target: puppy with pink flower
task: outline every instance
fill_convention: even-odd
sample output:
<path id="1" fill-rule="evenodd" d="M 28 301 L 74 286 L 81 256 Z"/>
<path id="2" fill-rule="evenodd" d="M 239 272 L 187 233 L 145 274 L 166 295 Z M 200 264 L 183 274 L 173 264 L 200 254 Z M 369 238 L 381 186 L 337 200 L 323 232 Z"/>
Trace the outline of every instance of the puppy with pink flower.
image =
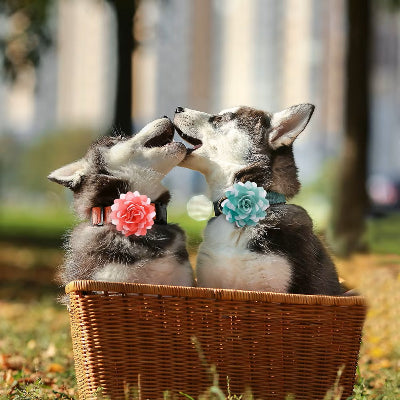
<path id="1" fill-rule="evenodd" d="M 60 272 L 60 280 L 64 285 L 74 280 L 92 280 L 192 286 L 194 282 L 193 273 L 188 257 L 185 234 L 179 226 L 167 223 L 167 205 L 170 199 L 170 193 L 161 182 L 168 172 L 186 157 L 186 147 L 181 143 L 173 142 L 174 127 L 171 121 L 166 117 L 151 122 L 132 138 L 114 137 L 103 137 L 93 143 L 84 157 L 52 172 L 47 178 L 71 189 L 74 195 L 74 209 L 82 222 L 74 228 L 69 237 L 65 262 Z"/>

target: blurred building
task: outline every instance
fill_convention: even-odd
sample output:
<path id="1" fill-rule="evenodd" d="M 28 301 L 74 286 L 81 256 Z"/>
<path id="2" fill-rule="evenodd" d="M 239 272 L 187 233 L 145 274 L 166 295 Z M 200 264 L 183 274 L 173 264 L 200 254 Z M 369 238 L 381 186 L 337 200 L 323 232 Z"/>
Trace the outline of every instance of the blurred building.
<path id="1" fill-rule="evenodd" d="M 113 111 L 116 55 L 115 46 L 115 21 L 107 2 L 88 0 L 64 0 L 59 2 L 58 9 L 59 20 L 57 34 L 58 56 L 57 60 L 58 84 L 57 121 L 59 125 L 78 125 L 89 126 L 97 130 L 101 130 L 110 123 Z"/>
<path id="2" fill-rule="evenodd" d="M 309 127 L 296 143 L 295 150 L 302 180 L 306 182 L 315 178 L 327 159 L 336 156 L 340 145 L 343 122 L 343 98 L 346 27 L 344 0 L 144 0 L 135 18 L 135 34 L 141 43 L 133 56 L 133 124 L 137 130 L 150 120 L 166 114 L 172 117 L 176 105 L 212 112 L 238 105 L 248 105 L 275 112 L 296 103 L 311 102 L 317 107 Z M 109 125 L 113 114 L 116 58 L 115 43 L 115 19 L 107 2 L 96 0 L 62 0 L 56 3 L 54 30 L 58 45 L 46 54 L 36 77 L 33 72 L 11 88 L 0 87 L 0 102 L 6 106 L 0 108 L 0 131 L 11 130 L 20 134 L 33 135 L 59 126 L 80 125 L 102 131 Z M 397 131 L 400 125 L 399 107 L 400 103 L 400 24 L 397 16 L 381 9 L 376 13 L 376 50 L 373 60 L 373 81 L 371 173 L 400 175 L 400 136 Z M 186 170 L 176 169 L 167 180 L 179 199 L 186 199 L 191 193 L 204 191 L 204 181 L 199 175 Z"/>
<path id="3" fill-rule="evenodd" d="M 303 180 L 312 180 L 317 176 L 322 163 L 337 151 L 343 120 L 343 75 L 345 40 L 344 1 L 292 0 L 281 1 L 271 0 L 196 0 L 190 1 L 174 0 L 164 1 L 151 0 L 143 3 L 139 13 L 138 21 L 148 21 L 149 25 L 145 29 L 141 23 L 138 29 L 154 32 L 135 54 L 134 109 L 135 122 L 140 126 L 155 115 L 172 115 L 176 105 L 212 112 L 239 105 L 248 105 L 271 111 L 278 111 L 291 105 L 303 102 L 310 102 L 317 105 L 317 110 L 305 135 L 296 142 L 295 150 Z M 204 183 L 201 178 L 178 169 L 171 174 L 170 180 L 182 182 L 181 191 L 204 191 Z M 180 193 L 180 197 L 186 197 L 187 193 Z M 142 79 L 148 75 L 152 79 Z"/>
<path id="4" fill-rule="evenodd" d="M 62 0 L 55 3 L 50 23 L 54 36 L 54 46 L 42 55 L 40 67 L 36 72 L 32 69 L 27 71 L 13 84 L 7 84 L 0 87 L 1 112 L 0 131 L 10 131 L 27 139 L 48 130 L 67 127 L 88 127 L 101 130 L 110 123 L 113 107 L 116 56 L 114 31 L 115 21 L 110 8 L 106 2 L 90 0 Z"/>

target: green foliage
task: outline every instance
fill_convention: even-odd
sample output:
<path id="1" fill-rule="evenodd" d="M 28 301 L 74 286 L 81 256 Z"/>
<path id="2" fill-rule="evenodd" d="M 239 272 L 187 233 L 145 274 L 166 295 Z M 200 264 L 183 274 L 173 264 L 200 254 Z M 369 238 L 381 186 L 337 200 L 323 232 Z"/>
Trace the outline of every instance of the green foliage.
<path id="1" fill-rule="evenodd" d="M 349 400 L 396 400 L 400 398 L 400 372 L 393 369 L 383 369 L 377 375 L 365 378 L 359 374 L 358 379 L 355 386 L 353 395 Z"/>
<path id="2" fill-rule="evenodd" d="M 42 52 L 49 47 L 52 42 L 52 37 L 48 22 L 51 10 L 54 0 L 0 0 L 0 13 L 9 18 L 9 29 L 0 36 L 0 50 L 3 55 L 2 62 L 2 71 L 4 76 L 13 82 L 23 70 L 30 67 L 36 67 L 39 65 Z"/>

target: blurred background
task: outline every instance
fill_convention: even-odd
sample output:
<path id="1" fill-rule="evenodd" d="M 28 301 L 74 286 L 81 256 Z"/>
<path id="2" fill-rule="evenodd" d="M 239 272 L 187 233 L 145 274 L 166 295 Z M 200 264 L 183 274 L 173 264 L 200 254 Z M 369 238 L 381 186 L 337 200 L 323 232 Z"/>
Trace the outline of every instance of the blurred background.
<path id="1" fill-rule="evenodd" d="M 248 105 L 270 111 L 278 111 L 293 104 L 308 102 L 316 104 L 316 111 L 308 128 L 295 143 L 295 153 L 304 190 L 295 202 L 303 204 L 314 218 L 317 228 L 328 232 L 333 250 L 345 255 L 365 247 L 361 240 L 367 216 L 381 216 L 399 209 L 400 199 L 400 112 L 400 22 L 398 1 L 290 0 L 144 0 L 140 1 L 98 0 L 0 0 L 0 44 L 1 48 L 0 115 L 1 183 L 0 196 L 2 215 L 0 234 L 2 239 L 58 243 L 65 226 L 72 223 L 69 207 L 72 194 L 45 179 L 49 172 L 82 156 L 92 139 L 115 128 L 133 134 L 149 121 L 165 114 L 172 117 L 176 105 L 212 112 L 238 105 Z M 183 209 L 191 196 L 206 192 L 205 182 L 200 174 L 177 167 L 165 180 L 173 195 L 171 211 Z"/>
<path id="2" fill-rule="evenodd" d="M 357 285 L 366 271 L 380 271 L 372 280 L 385 276 L 392 282 L 400 282 L 400 48 L 400 0 L 394 0 L 8 0 L 0 0 L 0 293 L 5 302 L 37 299 L 49 294 L 53 305 L 57 288 L 54 282 L 55 268 L 62 263 L 62 244 L 65 233 L 76 223 L 71 208 L 72 194 L 66 189 L 46 179 L 51 171 L 84 155 L 89 144 L 100 135 L 110 134 L 114 130 L 134 133 L 151 120 L 166 115 L 172 118 L 176 106 L 183 106 L 212 113 L 238 105 L 247 105 L 274 112 L 299 103 L 313 103 L 317 107 L 310 124 L 293 146 L 303 188 L 293 202 L 304 206 L 313 218 L 317 230 L 335 256 L 344 257 L 362 253 L 369 256 L 358 262 L 352 257 L 350 268 L 361 267 L 349 275 Z M 182 225 L 188 233 L 189 248 L 194 258 L 205 222 L 189 219 L 185 206 L 192 196 L 207 193 L 204 179 L 200 174 L 177 167 L 165 180 L 173 195 L 168 219 Z M 24 339 L 30 350 L 23 358 L 34 363 L 34 349 L 42 349 L 48 358 L 37 360 L 36 369 L 50 368 L 59 347 L 67 347 L 69 367 L 60 362 L 53 369 L 68 373 L 72 365 L 70 349 L 60 338 L 50 339 L 41 331 L 31 332 Z M 375 340 L 372 351 L 383 343 L 397 343 L 380 355 L 384 358 L 395 348 L 399 351 L 398 329 L 394 323 L 388 326 L 390 333 Z M 12 332 L 25 305 L 10 311 L 8 323 L 0 324 L 0 332 Z M 13 353 L 22 343 L 0 340 L 0 352 Z M 44 305 L 30 311 L 41 316 Z M 61 310 L 46 313 L 60 319 Z M 391 292 L 384 283 L 382 292 Z M 373 323 L 374 327 L 382 332 L 381 325 Z M 35 336 L 44 337 L 42 345 Z"/>

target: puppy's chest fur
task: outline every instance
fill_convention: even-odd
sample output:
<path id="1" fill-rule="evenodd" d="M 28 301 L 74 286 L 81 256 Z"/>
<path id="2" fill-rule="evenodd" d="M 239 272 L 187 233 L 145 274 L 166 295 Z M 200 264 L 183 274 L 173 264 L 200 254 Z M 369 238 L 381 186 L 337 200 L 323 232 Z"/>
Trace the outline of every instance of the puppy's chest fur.
<path id="1" fill-rule="evenodd" d="M 192 270 L 188 261 L 188 256 L 185 245 L 185 236 L 182 230 L 174 225 L 156 225 L 143 237 L 126 237 L 115 231 L 112 226 L 94 227 L 82 222 L 80 226 L 76 227 L 71 235 L 66 260 L 66 266 L 63 272 L 62 279 L 64 283 L 74 280 L 85 279 L 91 279 L 103 281 L 135 282 L 153 284 L 172 284 L 189 286 L 193 284 Z"/>
<path id="2" fill-rule="evenodd" d="M 255 232 L 253 228 L 239 229 L 225 219 L 224 214 L 209 221 L 204 233 L 204 240 L 200 247 L 197 262 L 197 277 L 199 286 L 279 292 L 287 292 L 289 288 L 291 279 L 291 268 L 289 260 L 286 256 L 273 251 L 262 253 L 252 251 L 249 247 Z"/>
<path id="3" fill-rule="evenodd" d="M 226 220 L 224 214 L 210 220 L 204 233 L 204 240 L 199 250 L 197 265 L 197 275 L 199 286 L 280 292 L 292 293 L 337 295 L 342 293 L 334 265 L 320 240 L 313 233 L 312 222 L 305 210 L 295 205 L 278 205 L 269 210 L 266 219 L 262 221 L 255 227 L 237 228 Z"/>

